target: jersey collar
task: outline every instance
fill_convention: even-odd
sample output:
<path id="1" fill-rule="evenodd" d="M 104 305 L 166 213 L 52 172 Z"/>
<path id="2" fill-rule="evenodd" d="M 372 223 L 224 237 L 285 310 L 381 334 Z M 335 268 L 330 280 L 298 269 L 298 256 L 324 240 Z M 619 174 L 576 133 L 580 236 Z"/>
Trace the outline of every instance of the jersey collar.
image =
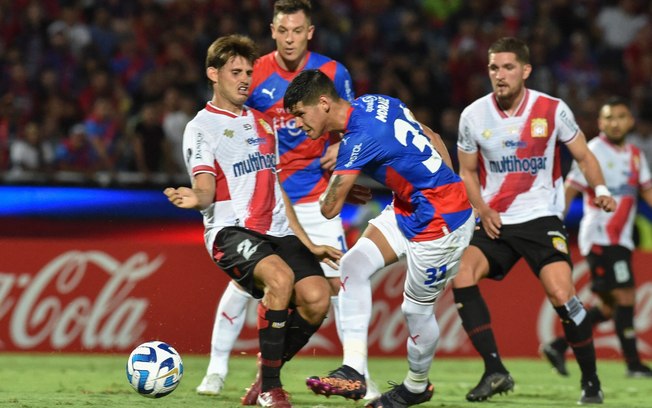
<path id="1" fill-rule="evenodd" d="M 212 104 L 209 100 L 206 104 L 205 109 L 210 112 L 213 113 L 219 114 L 233 118 L 241 117 L 242 116 L 243 117 L 248 115 L 248 108 L 244 105 L 240 115 L 238 115 L 234 113 L 227 110 L 222 109 Z"/>
<path id="2" fill-rule="evenodd" d="M 494 93 L 491 94 L 491 99 L 496 110 L 501 118 L 518 117 L 522 115 L 525 110 L 530 93 L 529 89 L 525 88 L 525 92 L 523 97 L 519 104 L 518 108 L 516 109 L 514 114 L 510 116 L 499 106 Z"/>

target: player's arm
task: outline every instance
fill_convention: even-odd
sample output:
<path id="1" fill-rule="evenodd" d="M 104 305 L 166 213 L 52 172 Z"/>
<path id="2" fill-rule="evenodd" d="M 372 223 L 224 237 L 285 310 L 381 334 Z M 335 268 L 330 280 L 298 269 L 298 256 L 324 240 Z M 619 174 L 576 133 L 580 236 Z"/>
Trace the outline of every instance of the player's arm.
<path id="1" fill-rule="evenodd" d="M 348 173 L 336 173 L 331 176 L 327 189 L 320 197 L 319 201 L 322 214 L 326 218 L 330 219 L 336 216 L 340 213 L 349 193 L 354 186 L 359 172 L 350 172 Z"/>
<path id="2" fill-rule="evenodd" d="M 647 188 L 643 190 L 641 190 L 640 194 L 642 199 L 651 207 L 652 207 L 652 185 Z"/>
<path id="3" fill-rule="evenodd" d="M 337 135 L 332 135 L 329 139 L 330 143 L 326 150 L 324 154 L 320 159 L 320 164 L 322 168 L 328 171 L 332 171 L 334 169 L 337 159 L 339 148 L 340 141 L 341 137 L 341 133 L 337 131 Z"/>
<path id="4" fill-rule="evenodd" d="M 341 250 L 327 245 L 318 245 L 314 244 L 299 222 L 290 199 L 279 181 L 279 184 L 286 210 L 286 214 L 290 227 L 299 240 L 317 257 L 322 261 L 326 263 L 334 269 L 338 269 L 338 262 L 343 254 Z"/>
<path id="5" fill-rule="evenodd" d="M 452 161 L 449 152 L 439 134 L 435 132 L 427 126 L 425 124 L 421 123 L 424 132 L 429 138 L 433 146 L 437 151 L 442 158 L 446 165 L 451 169 L 453 169 Z"/>
<path id="6" fill-rule="evenodd" d="M 192 188 L 184 187 L 173 188 L 169 187 L 164 190 L 164 193 L 168 198 L 171 203 L 180 208 L 202 210 L 207 208 L 214 202 L 215 194 L 215 175 L 208 173 L 198 173 L 193 178 Z"/>
<path id="7" fill-rule="evenodd" d="M 478 175 L 478 156 L 476 152 L 472 153 L 468 153 L 458 148 L 458 155 L 460 170 L 460 176 L 464 182 L 469 200 L 477 212 L 482 223 L 484 229 L 489 237 L 494 239 L 499 237 L 502 224 L 499 213 L 491 208 L 483 199 L 481 193 L 480 183 Z"/>
<path id="8" fill-rule="evenodd" d="M 571 154 L 577 163 L 578 167 L 584 175 L 590 187 L 596 191 L 596 197 L 594 200 L 594 204 L 605 211 L 609 212 L 614 211 L 616 207 L 616 203 L 605 186 L 605 182 L 603 174 L 598 161 L 595 156 L 588 147 L 585 136 L 582 131 L 578 131 L 578 135 L 573 140 L 566 144 Z"/>

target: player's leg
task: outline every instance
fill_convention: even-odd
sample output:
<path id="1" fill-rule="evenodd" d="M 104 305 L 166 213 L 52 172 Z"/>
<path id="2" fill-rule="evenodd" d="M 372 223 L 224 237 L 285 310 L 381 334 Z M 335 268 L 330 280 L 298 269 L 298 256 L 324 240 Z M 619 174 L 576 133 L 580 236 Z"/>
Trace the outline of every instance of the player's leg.
<path id="1" fill-rule="evenodd" d="M 428 379 L 440 333 L 439 327 L 435 317 L 434 304 L 458 271 L 460 259 L 472 236 L 475 224 L 474 219 L 469 217 L 468 222 L 449 234 L 434 241 L 407 242 L 407 271 L 404 288 L 404 300 L 401 307 L 408 329 L 407 348 L 408 372 L 402 383 L 382 394 L 379 398 L 367 405 L 373 407 L 405 407 L 420 404 L 431 399 L 435 388 Z"/>
<path id="2" fill-rule="evenodd" d="M 364 234 L 340 261 L 340 269 L 342 286 L 339 293 L 340 321 L 343 349 L 343 365 L 326 376 L 308 378 L 307 384 L 315 393 L 327 395 L 340 395 L 346 398 L 361 399 L 366 393 L 366 382 L 363 375 L 367 362 L 367 351 L 368 331 L 372 310 L 371 286 L 370 277 L 383 266 L 396 262 L 398 256 L 404 252 L 405 240 L 397 229 L 393 210 L 390 206 L 371 222 Z"/>
<path id="3" fill-rule="evenodd" d="M 480 230 L 475 232 L 473 240 L 462 256 L 458 273 L 453 280 L 453 295 L 462 324 L 474 347 L 483 359 L 484 363 L 484 372 L 478 384 L 465 396 L 468 401 L 483 401 L 496 394 L 500 394 L 512 390 L 514 386 L 514 381 L 501 360 L 491 325 L 490 313 L 477 284 L 482 279 L 489 276 L 490 270 L 490 262 L 485 254 L 491 253 L 496 256 L 505 260 L 503 270 L 508 270 L 519 257 L 495 240 L 491 240 Z M 495 269 L 501 269 L 499 263 L 495 262 Z"/>
<path id="4" fill-rule="evenodd" d="M 221 297 L 217 309 L 212 333 L 210 358 L 206 373 L 200 385 L 196 388 L 196 392 L 201 395 L 218 395 L 221 391 L 228 372 L 228 363 L 230 354 L 245 322 L 247 304 L 253 297 L 233 281 L 230 281 Z"/>
<path id="5" fill-rule="evenodd" d="M 547 296 L 560 318 L 565 336 L 574 354 L 582 374 L 581 383 L 583 392 L 578 403 L 602 403 L 603 399 L 600 382 L 597 374 L 596 355 L 592 335 L 592 325 L 587 316 L 587 312 L 582 303 L 576 295 L 572 280 L 570 264 L 565 261 L 557 261 L 545 265 L 540 269 L 539 277 Z"/>
<path id="6" fill-rule="evenodd" d="M 252 404 L 247 398 L 258 393 L 257 402 L 265 407 L 277 400 L 279 406 L 289 406 L 286 393 L 282 389 L 280 374 L 282 363 L 282 356 L 287 330 L 288 308 L 294 285 L 294 273 L 284 260 L 276 254 L 276 250 L 271 241 L 271 237 L 238 227 L 228 227 L 219 231 L 215 239 L 213 253 L 220 255 L 215 257 L 216 263 L 250 293 L 261 300 L 258 305 L 259 371 L 256 379 L 241 402 L 246 405 Z M 244 245 L 248 246 L 253 251 L 240 251 Z M 265 401 L 261 403 L 261 396 Z"/>

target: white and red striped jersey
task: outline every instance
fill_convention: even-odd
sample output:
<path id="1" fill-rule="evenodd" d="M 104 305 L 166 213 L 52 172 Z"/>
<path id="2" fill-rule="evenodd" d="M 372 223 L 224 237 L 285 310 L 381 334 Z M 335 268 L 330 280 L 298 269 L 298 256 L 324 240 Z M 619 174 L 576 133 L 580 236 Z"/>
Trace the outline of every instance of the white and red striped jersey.
<path id="1" fill-rule="evenodd" d="M 209 173 L 215 176 L 216 189 L 214 201 L 208 208 L 202 211 L 205 229 L 205 242 L 210 253 L 215 236 L 220 229 L 229 226 L 240 226 L 264 234 L 275 236 L 291 235 L 279 183 L 276 175 L 277 157 L 276 138 L 269 119 L 259 111 L 245 107 L 239 116 L 216 107 L 209 102 L 186 126 L 183 139 L 186 166 L 191 179 L 198 173 Z"/>
<path id="2" fill-rule="evenodd" d="M 587 255 L 593 245 L 609 246 L 618 245 L 634 250 L 633 233 L 633 226 L 637 208 L 638 192 L 652 187 L 652 182 L 649 167 L 644 154 L 632 144 L 626 143 L 622 146 L 614 145 L 602 134 L 588 142 L 589 149 L 593 152 L 601 166 L 607 187 L 616 201 L 617 207 L 615 211 L 610 213 L 603 211 L 594 205 L 595 192 L 588 184 L 575 161 L 567 177 L 567 181 L 574 187 L 583 192 L 583 216 L 579 226 L 578 245 L 582 255 Z"/>
<path id="3" fill-rule="evenodd" d="M 498 106 L 493 93 L 480 98 L 467 107 L 461 114 L 457 144 L 460 151 L 478 154 L 478 167 L 482 198 L 490 207 L 499 212 L 503 224 L 515 224 L 550 215 L 562 216 L 565 204 L 558 142 L 568 143 L 578 136 L 579 128 L 569 107 L 561 100 L 537 91 L 526 89 L 524 97 L 513 116 L 509 116 Z"/>

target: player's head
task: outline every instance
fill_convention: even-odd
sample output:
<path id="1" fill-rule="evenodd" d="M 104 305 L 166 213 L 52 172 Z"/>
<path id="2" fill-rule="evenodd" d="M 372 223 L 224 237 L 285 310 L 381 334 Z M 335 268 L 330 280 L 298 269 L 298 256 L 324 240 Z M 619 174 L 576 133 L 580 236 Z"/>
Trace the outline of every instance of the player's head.
<path id="1" fill-rule="evenodd" d="M 603 132 L 610 141 L 616 144 L 622 144 L 626 136 L 632 128 L 635 121 L 631 111 L 626 100 L 619 97 L 611 97 L 603 104 L 599 112 L 598 121 L 598 126 L 601 132 Z"/>
<path id="2" fill-rule="evenodd" d="M 306 70 L 302 72 L 291 82 L 284 95 L 284 108 L 289 112 L 296 117 L 297 126 L 302 128 L 310 138 L 315 139 L 321 136 L 324 132 L 332 129 L 327 129 L 327 121 L 333 102 L 338 102 L 340 98 L 336 90 L 333 82 L 327 75 L 320 71 L 316 70 Z"/>
<path id="3" fill-rule="evenodd" d="M 206 59 L 206 73 L 213 86 L 214 95 L 213 100 L 218 106 L 227 110 L 231 108 L 240 109 L 247 99 L 253 71 L 253 64 L 258 56 L 257 48 L 254 42 L 248 37 L 240 35 L 229 35 L 218 38 L 209 46 Z"/>
<path id="4" fill-rule="evenodd" d="M 277 0 L 274 4 L 273 20 L 270 26 L 271 28 L 272 37 L 276 43 L 277 54 L 281 60 L 281 64 L 288 70 L 297 70 L 303 59 L 307 53 L 308 41 L 312 39 L 314 31 L 314 27 L 311 22 L 311 5 L 309 0 Z"/>
<path id="5" fill-rule="evenodd" d="M 512 37 L 502 37 L 493 43 L 488 50 L 488 71 L 489 75 L 495 95 L 498 100 L 509 104 L 515 101 L 524 89 L 524 83 L 531 73 L 532 68 L 530 64 L 529 50 L 526 44 L 522 40 Z"/>

